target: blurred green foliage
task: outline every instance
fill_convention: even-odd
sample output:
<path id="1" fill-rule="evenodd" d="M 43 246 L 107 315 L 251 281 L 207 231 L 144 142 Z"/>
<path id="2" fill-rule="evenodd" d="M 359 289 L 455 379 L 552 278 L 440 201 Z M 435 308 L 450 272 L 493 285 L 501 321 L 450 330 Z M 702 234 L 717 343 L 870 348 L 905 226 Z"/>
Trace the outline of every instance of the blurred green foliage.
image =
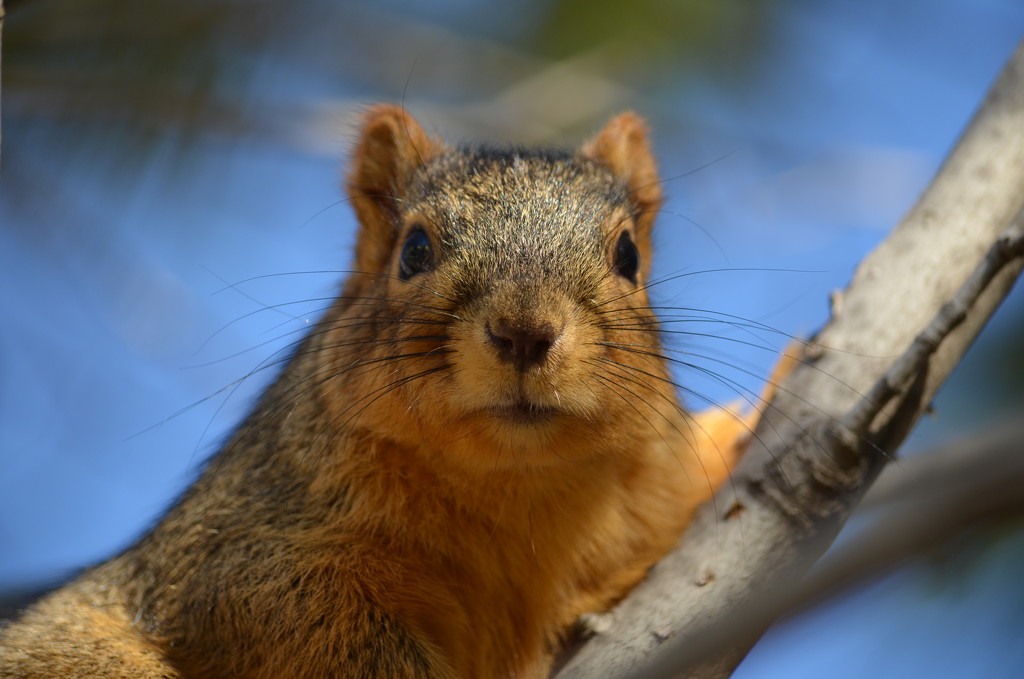
<path id="1" fill-rule="evenodd" d="M 679 62 L 699 58 L 702 66 L 719 75 L 742 72 L 756 62 L 761 51 L 766 48 L 773 24 L 773 19 L 781 3 L 777 0 L 637 0 L 627 3 L 614 0 L 555 0 L 549 4 L 535 35 L 535 44 L 540 52 L 554 58 L 563 58 L 582 53 L 612 48 L 624 66 L 664 76 L 667 70 L 678 67 Z"/>
<path id="2" fill-rule="evenodd" d="M 553 63 L 583 55 L 600 55 L 596 68 L 635 87 L 679 74 L 681 62 L 700 63 L 705 71 L 740 73 L 747 69 L 770 40 L 772 17 L 780 0 L 686 0 L 639 0 L 633 3 L 564 0 L 535 4 L 499 41 L 488 39 L 485 24 L 495 24 L 491 5 L 482 2 L 434 11 L 417 7 L 417 15 L 366 0 L 336 3 L 319 0 L 286 3 L 260 0 L 8 0 L 4 82 L 8 117 L 14 120 L 58 119 L 115 126 L 136 141 L 147 141 L 149 134 L 172 130 L 186 139 L 197 133 L 251 134 L 270 141 L 289 125 L 292 105 L 267 104 L 265 96 L 250 91 L 253 75 L 274 59 L 338 86 L 327 96 L 355 88 L 366 95 L 396 98 L 404 82 L 415 72 L 414 90 L 423 96 L 475 103 L 497 95 Z M 252 106 L 252 98 L 263 96 L 262 106 Z"/>
<path id="3" fill-rule="evenodd" d="M 9 0 L 4 81 L 10 116 L 15 119 L 58 119 L 127 126 L 138 132 L 176 130 L 183 133 L 218 122 L 228 128 L 239 125 L 242 116 L 235 106 L 217 106 L 218 102 L 230 101 L 245 83 L 252 52 L 270 32 L 272 3 L 259 1 L 229 2 L 98 0 Z"/>

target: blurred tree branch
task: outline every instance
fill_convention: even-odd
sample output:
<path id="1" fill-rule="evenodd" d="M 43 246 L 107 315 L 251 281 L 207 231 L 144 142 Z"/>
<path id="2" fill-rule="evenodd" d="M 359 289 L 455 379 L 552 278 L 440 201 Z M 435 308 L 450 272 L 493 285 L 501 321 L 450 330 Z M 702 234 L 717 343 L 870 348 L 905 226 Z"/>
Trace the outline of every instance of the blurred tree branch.
<path id="1" fill-rule="evenodd" d="M 3 35 L 4 19 L 5 13 L 3 0 L 0 0 L 0 121 L 2 121 L 2 110 L 3 74 L 2 62 L 3 46 Z M 2 160 L 2 122 L 0 122 L 0 160 Z"/>
<path id="2" fill-rule="evenodd" d="M 803 352 L 802 362 L 782 384 L 777 396 L 765 407 L 750 449 L 729 483 L 699 512 L 681 543 L 613 613 L 611 629 L 592 638 L 557 677 L 609 677 L 728 676 L 831 542 L 849 514 L 930 403 L 934 395 L 1013 284 L 1022 269 L 1022 232 L 1024 221 L 1024 43 L 1017 50 L 927 191 L 889 237 L 862 262 L 847 290 L 834 298 L 832 319 Z M 709 642 L 717 630 L 734 624 L 751 617 L 724 650 Z M 1000 490 L 1019 495 L 1019 483 Z"/>

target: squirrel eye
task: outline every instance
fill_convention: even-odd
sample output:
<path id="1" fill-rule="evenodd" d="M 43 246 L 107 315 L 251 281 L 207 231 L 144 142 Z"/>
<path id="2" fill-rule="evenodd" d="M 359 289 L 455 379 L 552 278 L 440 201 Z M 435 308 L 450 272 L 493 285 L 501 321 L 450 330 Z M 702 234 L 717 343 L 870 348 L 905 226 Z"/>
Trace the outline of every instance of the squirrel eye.
<path id="1" fill-rule="evenodd" d="M 637 275 L 639 268 L 639 253 L 636 246 L 627 231 L 623 231 L 618 240 L 616 248 L 615 259 L 615 268 L 618 274 L 634 283 L 637 281 Z"/>
<path id="2" fill-rule="evenodd" d="M 433 255 L 429 239 L 422 228 L 417 227 L 412 230 L 407 237 L 400 254 L 400 280 L 408 280 L 414 275 L 427 272 L 433 269 Z"/>

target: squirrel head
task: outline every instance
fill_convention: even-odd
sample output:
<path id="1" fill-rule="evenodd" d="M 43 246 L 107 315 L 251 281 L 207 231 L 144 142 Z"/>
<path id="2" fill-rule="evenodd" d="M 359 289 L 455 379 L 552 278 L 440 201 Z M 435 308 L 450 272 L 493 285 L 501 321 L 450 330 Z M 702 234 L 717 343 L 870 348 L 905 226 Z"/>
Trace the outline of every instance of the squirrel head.
<path id="1" fill-rule="evenodd" d="M 359 347 L 337 360 L 350 366 L 337 377 L 346 385 L 338 405 L 347 408 L 352 424 L 488 469 L 502 463 L 549 464 L 633 443 L 637 435 L 662 436 L 653 420 L 674 420 L 679 410 L 661 355 L 656 323 L 645 291 L 652 255 L 651 230 L 663 198 L 643 119 L 630 112 L 614 117 L 598 134 L 574 152 L 449 146 L 429 135 L 399 107 L 382 105 L 369 109 L 348 180 L 348 192 L 360 222 L 354 268 L 335 313 L 323 346 Z"/>

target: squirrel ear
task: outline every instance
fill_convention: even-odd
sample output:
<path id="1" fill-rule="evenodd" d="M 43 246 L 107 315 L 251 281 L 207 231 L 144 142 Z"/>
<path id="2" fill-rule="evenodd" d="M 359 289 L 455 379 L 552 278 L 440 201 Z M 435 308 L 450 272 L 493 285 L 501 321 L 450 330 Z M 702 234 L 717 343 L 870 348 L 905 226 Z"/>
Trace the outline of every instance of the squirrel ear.
<path id="1" fill-rule="evenodd" d="M 656 163 L 647 138 L 647 124 L 637 113 L 627 111 L 610 120 L 602 130 L 581 148 L 581 155 L 606 166 L 626 185 L 631 198 L 638 208 L 637 227 L 639 235 L 647 236 L 650 232 L 654 218 L 663 201 L 661 186 Z"/>
<path id="2" fill-rule="evenodd" d="M 396 235 L 399 207 L 409 182 L 420 167 L 443 151 L 443 144 L 427 135 L 416 121 L 397 106 L 384 104 L 371 107 L 366 113 L 361 135 L 355 151 L 347 184 L 347 191 L 361 225 L 356 246 L 356 270 L 367 272 L 382 272 L 392 249 Z"/>

